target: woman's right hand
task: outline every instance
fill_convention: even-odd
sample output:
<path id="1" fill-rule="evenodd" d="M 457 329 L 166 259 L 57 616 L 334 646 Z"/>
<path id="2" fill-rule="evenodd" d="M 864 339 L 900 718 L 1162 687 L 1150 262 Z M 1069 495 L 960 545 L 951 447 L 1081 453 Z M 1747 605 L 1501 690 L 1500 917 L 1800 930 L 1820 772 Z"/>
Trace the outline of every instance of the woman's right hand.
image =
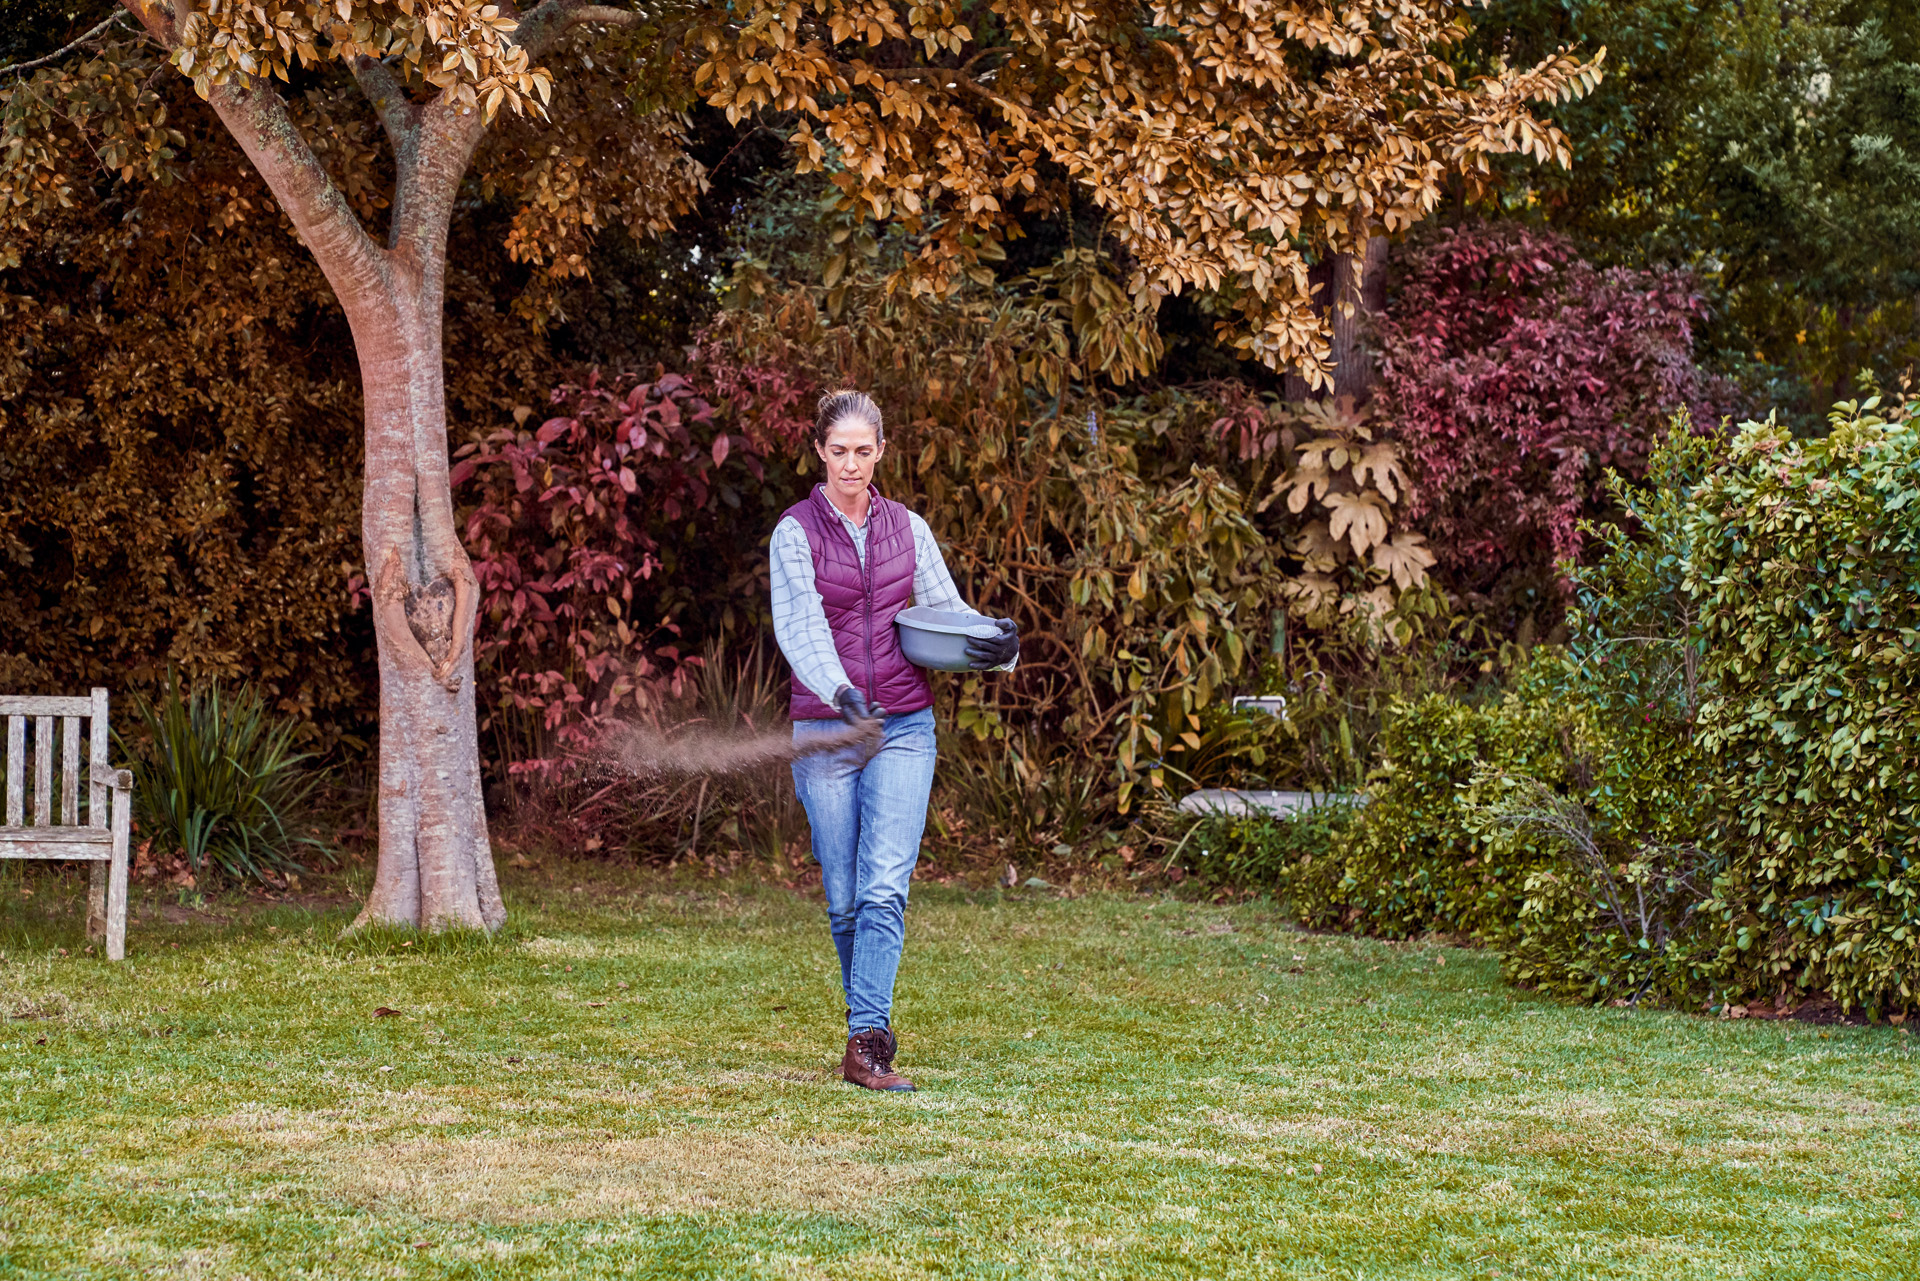
<path id="1" fill-rule="evenodd" d="M 883 708 L 874 707 L 870 710 L 863 692 L 850 685 L 844 685 L 835 694 L 833 704 L 844 722 L 851 726 L 856 726 L 862 723 L 884 718 L 886 714 Z"/>

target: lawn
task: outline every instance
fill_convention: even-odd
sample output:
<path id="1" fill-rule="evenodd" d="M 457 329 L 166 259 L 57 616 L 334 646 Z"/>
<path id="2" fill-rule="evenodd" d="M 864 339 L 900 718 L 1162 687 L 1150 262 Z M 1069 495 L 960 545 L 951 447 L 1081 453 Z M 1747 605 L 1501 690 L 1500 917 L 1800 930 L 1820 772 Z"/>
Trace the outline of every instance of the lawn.
<path id="1" fill-rule="evenodd" d="M 0 1277 L 382 1277 L 1913 1277 L 1920 1069 L 1905 1030 L 1746 1022 L 1554 1003 L 1501 987 L 1492 955 L 1451 947 L 1303 934 L 1261 904 L 1218 907 L 1158 896 L 916 887 L 900 996 L 901 1063 L 922 1092 L 878 1097 L 839 1083 L 836 974 L 818 903 L 783 889 L 562 866 L 510 874 L 511 925 L 500 939 L 336 938 L 349 904 L 221 901 L 200 912 L 143 897 L 123 966 L 86 956 L 79 945 L 80 880 L 0 872 L 0 1153 Z"/>

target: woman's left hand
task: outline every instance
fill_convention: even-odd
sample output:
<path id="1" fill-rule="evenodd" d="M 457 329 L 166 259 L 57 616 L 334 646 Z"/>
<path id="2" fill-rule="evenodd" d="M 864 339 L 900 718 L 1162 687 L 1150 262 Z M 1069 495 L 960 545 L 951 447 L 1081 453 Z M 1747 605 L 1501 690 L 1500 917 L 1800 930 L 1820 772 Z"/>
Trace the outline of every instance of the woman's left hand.
<path id="1" fill-rule="evenodd" d="M 1019 642 L 1017 625 L 1010 617 L 992 620 L 1000 630 L 997 636 L 989 638 L 970 637 L 965 645 L 970 667 L 977 671 L 1004 667 L 1018 656 Z"/>

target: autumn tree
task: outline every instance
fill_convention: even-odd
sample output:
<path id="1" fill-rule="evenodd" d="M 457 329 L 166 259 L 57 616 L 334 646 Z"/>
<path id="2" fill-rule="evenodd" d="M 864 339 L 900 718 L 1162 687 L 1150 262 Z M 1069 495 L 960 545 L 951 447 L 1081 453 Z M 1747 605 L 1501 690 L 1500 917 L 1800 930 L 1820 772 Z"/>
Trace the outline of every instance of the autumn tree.
<path id="1" fill-rule="evenodd" d="M 1119 290 L 1143 319 L 1168 295 L 1192 288 L 1210 296 L 1222 337 L 1246 355 L 1319 384 L 1329 374 L 1331 319 L 1310 297 L 1312 268 L 1421 221 L 1449 183 L 1484 184 L 1501 153 L 1566 163 L 1565 140 L 1531 106 L 1575 96 L 1598 82 L 1598 65 L 1565 52 L 1461 82 L 1442 56 L 1468 33 L 1462 5 L 1443 0 L 1327 5 L 1305 0 L 893 4 L 886 0 L 709 3 L 663 0 L 641 9 L 552 0 L 525 9 L 455 0 L 123 0 L 137 26 L 104 29 L 0 86 L 0 265 L 16 261 L 30 223 L 84 201 L 129 201 L 192 175 L 178 112 L 209 108 L 240 147 L 332 287 L 350 327 L 360 368 L 365 440 L 362 551 L 372 592 L 380 678 L 380 866 L 361 921 L 495 928 L 503 919 L 482 805 L 473 688 L 474 574 L 456 533 L 449 490 L 442 315 L 449 222 L 469 198 L 513 204 L 507 249 L 536 272 L 522 309 L 538 325 L 549 302 L 541 284 L 580 275 L 601 229 L 659 230 L 690 205 L 705 177 L 684 152 L 685 111 L 695 100 L 785 132 L 797 169 L 827 172 L 847 210 L 901 224 L 916 246 L 889 287 L 941 294 L 965 275 L 985 279 L 1025 220 L 1090 203 L 1109 227 Z M 236 188 L 207 233 L 270 215 Z M 183 76 L 205 108 L 168 91 Z"/>

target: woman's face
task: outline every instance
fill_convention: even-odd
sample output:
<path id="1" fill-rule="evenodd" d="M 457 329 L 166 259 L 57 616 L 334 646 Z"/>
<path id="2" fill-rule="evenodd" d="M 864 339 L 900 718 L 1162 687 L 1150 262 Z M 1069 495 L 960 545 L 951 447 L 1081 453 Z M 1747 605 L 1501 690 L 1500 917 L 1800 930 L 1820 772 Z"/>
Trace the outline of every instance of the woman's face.
<path id="1" fill-rule="evenodd" d="M 841 419 L 830 427 L 824 444 L 814 446 L 825 463 L 826 482 L 831 492 L 843 498 L 852 499 L 866 492 L 877 464 L 884 452 L 884 445 L 871 425 L 851 417 Z"/>

